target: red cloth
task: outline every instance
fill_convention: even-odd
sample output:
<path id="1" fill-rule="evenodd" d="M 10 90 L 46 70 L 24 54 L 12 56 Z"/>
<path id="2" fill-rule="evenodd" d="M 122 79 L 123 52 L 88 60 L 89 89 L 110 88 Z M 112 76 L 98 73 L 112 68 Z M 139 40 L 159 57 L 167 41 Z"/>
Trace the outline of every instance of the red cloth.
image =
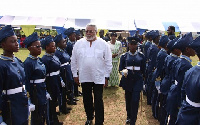
<path id="1" fill-rule="evenodd" d="M 21 37 L 20 41 L 20 45 L 23 49 L 25 46 L 26 45 L 22 42 L 27 38 L 25 37 Z"/>
<path id="2" fill-rule="evenodd" d="M 20 42 L 20 45 L 23 49 L 25 46 L 26 45 L 22 42 Z"/>

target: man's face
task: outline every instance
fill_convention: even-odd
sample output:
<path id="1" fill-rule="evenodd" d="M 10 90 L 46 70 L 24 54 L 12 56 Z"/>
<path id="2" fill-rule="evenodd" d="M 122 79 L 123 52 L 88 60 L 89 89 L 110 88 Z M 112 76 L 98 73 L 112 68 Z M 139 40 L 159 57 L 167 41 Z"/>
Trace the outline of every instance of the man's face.
<path id="1" fill-rule="evenodd" d="M 168 35 L 172 35 L 172 31 L 169 26 L 167 31 Z"/>
<path id="2" fill-rule="evenodd" d="M 87 26 L 86 29 L 86 39 L 89 41 L 95 40 L 96 38 L 96 33 L 97 33 L 94 27 L 90 26 Z"/>

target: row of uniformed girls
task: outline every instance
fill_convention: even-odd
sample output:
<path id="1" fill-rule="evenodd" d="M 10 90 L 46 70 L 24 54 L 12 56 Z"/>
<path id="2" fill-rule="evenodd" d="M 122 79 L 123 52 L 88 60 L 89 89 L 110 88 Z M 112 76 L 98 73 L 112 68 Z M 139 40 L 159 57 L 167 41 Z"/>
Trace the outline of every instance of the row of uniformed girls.
<path id="1" fill-rule="evenodd" d="M 147 65 L 145 78 L 147 79 L 145 83 L 147 91 L 147 104 L 152 105 L 152 109 L 153 117 L 159 120 L 161 125 L 168 125 L 166 124 L 172 125 L 176 124 L 181 125 L 193 124 L 195 125 L 200 124 L 199 119 L 200 117 L 198 113 L 200 108 L 200 101 L 195 94 L 200 93 L 198 88 L 200 84 L 199 81 L 199 74 L 194 74 L 192 68 L 190 56 L 195 56 L 195 50 L 198 55 L 200 40 L 199 38 L 193 41 L 192 33 L 188 33 L 181 38 L 176 38 L 172 40 L 168 40 L 168 36 L 162 36 L 159 41 L 159 31 L 149 31 L 146 35 L 150 41 L 146 43 L 144 51 L 147 51 L 145 56 L 146 58 Z M 187 81 L 192 79 L 198 78 L 193 81 Z M 189 73 L 193 75 L 187 75 L 189 71 Z M 156 41 L 158 37 L 159 42 Z M 191 83 L 194 86 L 190 86 Z M 193 88 L 197 86 L 197 89 Z M 195 71 L 197 70 L 193 68 Z M 170 118 L 168 122 L 169 116 Z M 182 119 L 188 119 L 186 120 Z"/>
<path id="2" fill-rule="evenodd" d="M 61 112 L 65 114 L 69 112 L 70 108 L 67 108 L 66 101 L 66 93 L 68 90 L 69 85 L 68 84 L 69 82 L 73 83 L 73 79 L 71 71 L 70 63 L 70 59 L 69 55 L 65 51 L 66 46 L 66 42 L 61 34 L 56 36 L 53 41 L 51 36 L 46 37 L 40 44 L 37 33 L 34 33 L 27 37 L 25 41 L 26 48 L 30 51 L 29 55 L 23 63 L 18 58 L 13 55 L 13 52 L 18 52 L 19 48 L 16 36 L 13 29 L 9 24 L 0 30 L 0 42 L 3 49 L 3 53 L 0 57 L 0 86 L 1 93 L 0 100 L 0 124 L 24 125 L 28 125 L 28 116 L 31 111 L 31 125 L 54 124 L 62 124 L 62 122 L 59 122 L 56 111 L 57 104 L 59 104 L 60 113 Z M 45 55 L 41 58 L 37 57 L 41 54 L 41 47 L 45 48 Z"/>

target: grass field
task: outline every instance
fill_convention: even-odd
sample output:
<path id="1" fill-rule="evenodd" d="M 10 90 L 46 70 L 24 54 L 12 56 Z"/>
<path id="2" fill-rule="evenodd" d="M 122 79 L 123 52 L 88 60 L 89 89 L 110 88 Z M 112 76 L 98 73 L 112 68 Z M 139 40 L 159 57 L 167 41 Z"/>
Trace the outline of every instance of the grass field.
<path id="1" fill-rule="evenodd" d="M 105 111 L 104 109 L 105 115 L 104 113 L 105 120 L 104 125 L 125 125 L 126 117 L 125 103 L 124 92 L 121 87 L 109 87 L 104 89 L 104 105 Z M 71 106 L 72 108 L 71 112 L 70 113 L 66 115 L 62 115 L 62 113 L 59 117 L 60 121 L 63 121 L 65 125 L 84 125 L 86 118 L 82 101 L 82 97 L 77 97 L 80 99 L 75 106 Z M 143 96 L 142 102 L 141 100 L 140 102 L 140 106 L 138 112 L 138 117 L 136 125 L 159 125 L 159 122 L 153 118 L 151 110 L 151 106 L 146 105 L 146 96 Z M 29 53 L 30 52 L 26 50 L 28 49 L 20 49 L 18 53 L 14 53 L 16 54 L 14 55 L 23 61 L 25 60 Z M 192 65 L 196 65 L 198 60 L 197 59 L 196 55 L 195 57 L 192 57 L 193 63 L 192 61 Z M 0 54 L 2 54 L 2 50 L 0 47 Z M 44 53 L 44 51 L 42 51 L 41 58 Z M 80 90 L 81 92 L 81 88 L 79 88 Z M 142 108 L 141 106 L 142 103 Z"/>

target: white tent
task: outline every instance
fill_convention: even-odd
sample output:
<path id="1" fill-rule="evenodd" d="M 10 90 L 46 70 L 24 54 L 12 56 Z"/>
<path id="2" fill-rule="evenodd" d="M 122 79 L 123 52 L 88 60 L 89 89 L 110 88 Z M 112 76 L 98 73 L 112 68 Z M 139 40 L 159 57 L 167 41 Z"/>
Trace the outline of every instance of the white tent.
<path id="1" fill-rule="evenodd" d="M 198 9 L 200 4 L 199 0 L 188 1 L 184 0 L 121 0 L 118 1 L 114 0 L 58 0 L 54 1 L 44 0 L 1 0 L 0 16 L 4 16 L 8 15 L 17 17 L 13 23 L 17 25 L 21 23 L 26 24 L 26 23 L 30 24 L 31 22 L 27 22 L 27 17 L 32 18 L 38 19 L 40 21 L 36 21 L 35 25 L 43 25 L 47 26 L 51 25 L 60 26 L 62 25 L 56 23 L 56 18 L 60 18 L 67 19 L 63 26 L 67 27 L 74 26 L 78 28 L 84 27 L 85 26 L 80 26 L 76 23 L 78 19 L 84 20 L 88 19 L 92 22 L 95 22 L 99 28 L 112 29 L 134 30 L 133 20 L 142 20 L 146 21 L 146 26 L 148 27 L 142 26 L 142 27 L 150 29 L 156 29 L 163 30 L 162 22 L 177 22 L 177 23 L 183 31 L 200 31 L 200 27 L 198 28 L 194 28 L 197 26 L 196 23 L 200 22 L 200 16 L 197 15 Z"/>

